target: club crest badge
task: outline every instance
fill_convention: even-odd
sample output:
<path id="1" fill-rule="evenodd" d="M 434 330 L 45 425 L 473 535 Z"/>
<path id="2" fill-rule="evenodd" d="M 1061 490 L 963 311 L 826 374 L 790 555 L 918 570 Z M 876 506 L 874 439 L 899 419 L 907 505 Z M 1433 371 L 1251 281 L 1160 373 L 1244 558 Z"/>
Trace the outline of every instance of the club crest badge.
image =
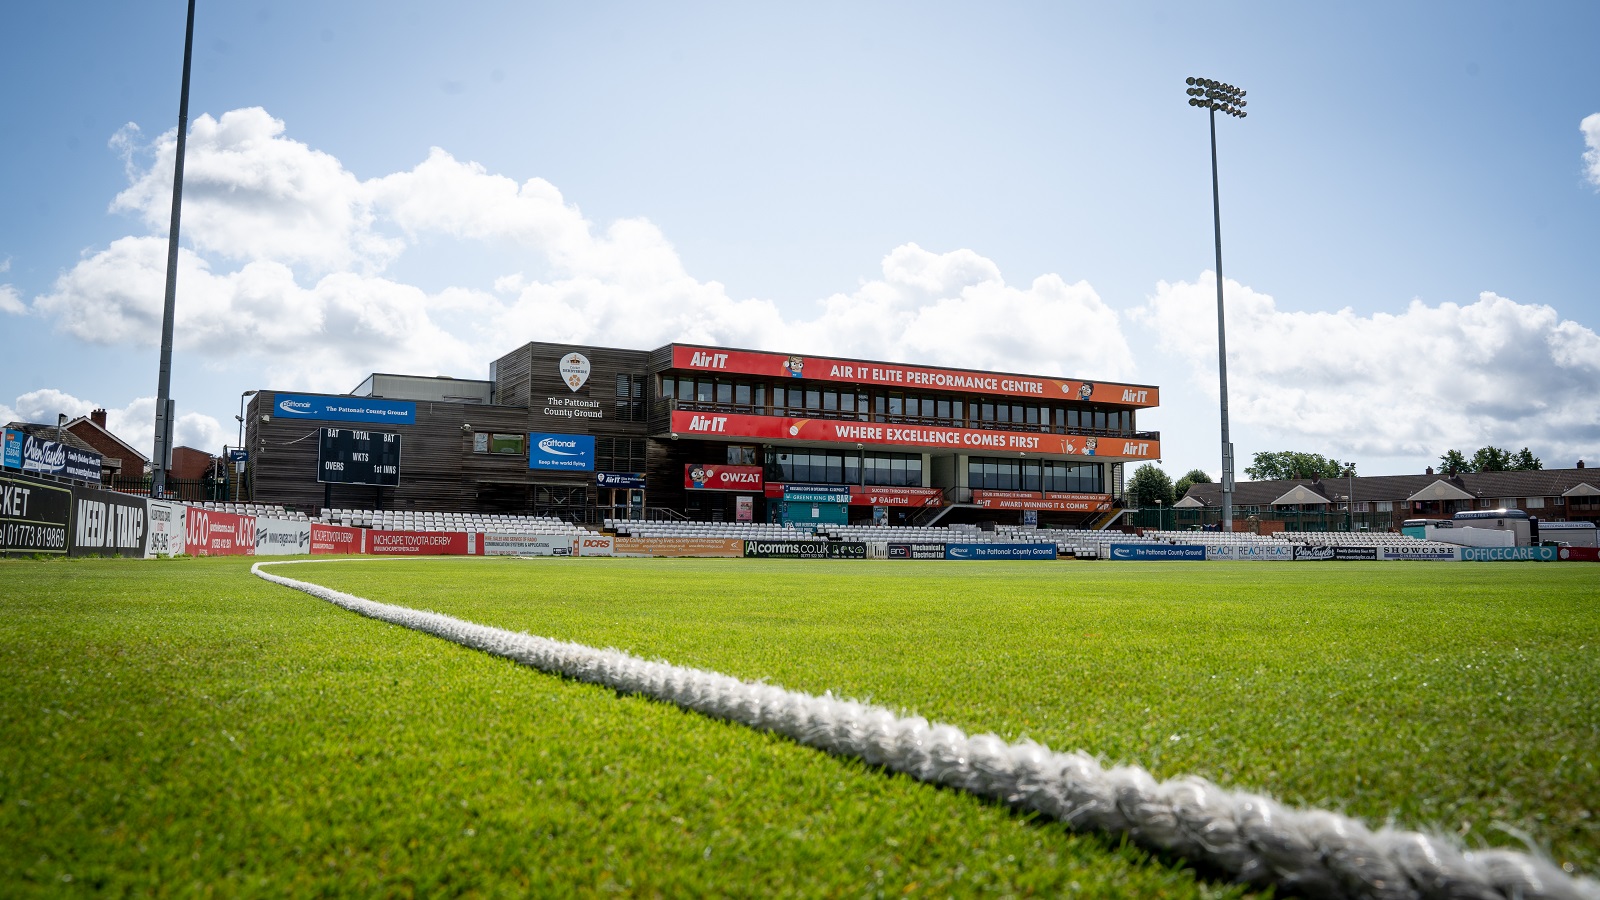
<path id="1" fill-rule="evenodd" d="M 590 361 L 582 353 L 572 352 L 563 356 L 559 364 L 559 373 L 571 391 L 575 392 L 581 389 L 588 381 L 591 371 Z"/>

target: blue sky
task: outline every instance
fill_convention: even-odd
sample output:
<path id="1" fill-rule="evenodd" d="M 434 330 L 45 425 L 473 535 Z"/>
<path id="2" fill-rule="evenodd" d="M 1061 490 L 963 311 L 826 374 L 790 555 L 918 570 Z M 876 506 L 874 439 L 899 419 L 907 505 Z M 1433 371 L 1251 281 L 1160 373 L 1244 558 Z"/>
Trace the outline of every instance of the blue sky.
<path id="1" fill-rule="evenodd" d="M 1600 118 L 1600 57 L 1595 4 L 1222 4 L 1205 7 L 1110 4 L 587 4 L 201 3 L 197 19 L 182 280 L 174 386 L 185 442 L 211 449 L 232 440 L 240 391 L 266 387 L 347 391 L 371 370 L 487 377 L 487 360 L 535 338 L 650 347 L 675 339 L 1160 384 L 1164 405 L 1140 423 L 1162 431 L 1166 470 L 1218 469 L 1210 184 L 1205 114 L 1184 105 L 1184 76 L 1208 75 L 1248 89 L 1250 118 L 1218 122 L 1234 435 L 1239 454 L 1295 448 L 1355 460 L 1366 475 L 1418 471 L 1449 447 L 1529 446 L 1552 467 L 1600 456 Z M 129 439 L 147 446 L 155 378 L 165 220 L 183 33 L 182 3 L 12 5 L 0 30 L 4 164 L 0 169 L 0 326 L 7 336 L 0 413 L 43 419 L 105 405 Z"/>

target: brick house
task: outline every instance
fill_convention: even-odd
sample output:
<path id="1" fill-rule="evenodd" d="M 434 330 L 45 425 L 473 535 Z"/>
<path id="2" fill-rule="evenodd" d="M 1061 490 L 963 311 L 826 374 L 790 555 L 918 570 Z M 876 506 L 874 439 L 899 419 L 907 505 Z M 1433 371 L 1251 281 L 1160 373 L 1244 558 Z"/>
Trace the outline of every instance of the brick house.
<path id="1" fill-rule="evenodd" d="M 102 456 L 102 482 L 109 484 L 114 477 L 138 478 L 144 475 L 149 462 L 148 458 L 131 445 L 108 430 L 106 426 L 106 409 L 96 409 L 88 415 L 71 420 L 64 426 L 65 430 Z"/>

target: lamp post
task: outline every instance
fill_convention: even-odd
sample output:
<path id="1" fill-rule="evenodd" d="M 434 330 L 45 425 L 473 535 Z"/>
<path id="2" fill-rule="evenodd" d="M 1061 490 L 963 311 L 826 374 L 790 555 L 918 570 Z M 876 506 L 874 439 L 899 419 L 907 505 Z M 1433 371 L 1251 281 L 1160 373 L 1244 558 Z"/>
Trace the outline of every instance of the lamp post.
<path id="1" fill-rule="evenodd" d="M 1354 503 L 1353 480 L 1355 473 L 1355 468 L 1354 464 L 1348 464 L 1343 473 L 1347 479 L 1347 493 L 1348 529 L 1349 533 L 1354 531 Z"/>
<path id="2" fill-rule="evenodd" d="M 1218 111 L 1239 118 L 1245 118 L 1246 92 L 1234 86 L 1209 79 L 1190 77 L 1186 79 L 1189 106 L 1208 109 L 1210 122 L 1211 157 L 1216 266 L 1221 432 L 1223 531 L 1231 533 L 1233 529 L 1233 451 L 1229 436 L 1223 277 L 1220 232 L 1220 209 L 1216 144 L 1215 116 Z"/>
<path id="3" fill-rule="evenodd" d="M 236 418 L 239 430 L 237 447 L 243 450 L 243 441 L 244 409 L 246 399 L 257 394 L 258 390 L 249 390 L 241 393 L 240 404 L 240 411 Z M 235 483 L 234 498 L 235 502 L 239 501 L 242 484 L 242 472 L 236 470 L 233 474 Z M 242 464 L 235 464 L 235 469 L 239 469 Z"/>

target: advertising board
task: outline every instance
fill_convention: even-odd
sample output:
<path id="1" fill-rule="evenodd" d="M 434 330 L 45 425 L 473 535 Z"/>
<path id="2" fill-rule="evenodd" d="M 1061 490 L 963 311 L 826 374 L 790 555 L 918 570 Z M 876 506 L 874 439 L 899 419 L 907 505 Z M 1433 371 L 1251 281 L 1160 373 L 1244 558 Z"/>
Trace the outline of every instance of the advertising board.
<path id="1" fill-rule="evenodd" d="M 952 560 L 1053 560 L 1057 558 L 1057 548 L 1055 544 L 1025 543 L 946 543 L 945 548 L 945 558 Z"/>
<path id="2" fill-rule="evenodd" d="M 146 498 L 86 487 L 73 487 L 74 511 L 70 555 L 122 555 L 143 558 L 146 552 L 147 530 L 147 502 Z"/>
<path id="3" fill-rule="evenodd" d="M 810 485 L 784 484 L 782 498 L 786 502 L 809 503 L 832 503 L 847 504 L 851 502 L 852 492 L 849 485 Z"/>
<path id="4" fill-rule="evenodd" d="M 572 537 L 572 544 L 574 555 L 585 557 L 603 556 L 608 557 L 614 555 L 614 538 L 608 535 L 594 534 L 587 534 Z"/>
<path id="5" fill-rule="evenodd" d="M 309 552 L 314 555 L 337 554 L 360 554 L 365 552 L 365 536 L 368 530 L 364 529 L 313 523 L 310 529 L 310 545 Z"/>
<path id="6" fill-rule="evenodd" d="M 974 451 L 1007 451 L 1121 458 L 1156 459 L 1161 456 L 1161 443 L 1153 438 L 1128 438 L 961 428 L 941 426 L 899 425 L 850 421 L 739 414 L 709 414 L 674 409 L 671 414 L 671 431 L 687 437 L 707 436 L 878 445 L 939 447 Z"/>
<path id="7" fill-rule="evenodd" d="M 0 476 L 0 555 L 42 554 L 63 555 L 68 552 L 68 531 L 72 513 L 72 491 L 68 487 L 22 476 L 5 474 Z"/>
<path id="8" fill-rule="evenodd" d="M 306 521 L 257 517 L 255 532 L 255 556 L 310 554 L 312 537 L 312 525 Z"/>
<path id="9" fill-rule="evenodd" d="M 254 517 L 229 513 L 197 507 L 189 507 L 185 517 L 187 553 L 194 556 L 253 555 L 255 551 Z"/>
<path id="10" fill-rule="evenodd" d="M 4 466 L 28 473 L 49 475 L 97 484 L 101 481 L 102 456 L 96 452 L 82 450 L 72 446 L 38 437 L 15 429 L 3 429 L 3 441 L 0 445 L 0 461 Z"/>
<path id="11" fill-rule="evenodd" d="M 476 543 L 475 536 L 469 542 L 469 534 L 464 532 L 400 531 L 388 531 L 372 530 L 367 535 L 366 553 L 380 555 L 470 555 Z"/>
<path id="12" fill-rule="evenodd" d="M 834 559 L 868 559 L 868 548 L 866 542 L 831 542 L 827 545 L 829 558 Z"/>
<path id="13" fill-rule="evenodd" d="M 279 393 L 275 395 L 271 414 L 290 419 L 354 422 L 399 425 L 415 425 L 416 403 L 409 401 L 384 400 L 380 398 Z"/>
<path id="14" fill-rule="evenodd" d="M 746 558 L 777 559 L 824 559 L 829 558 L 828 542 L 810 540 L 744 540 L 743 555 Z"/>
<path id="15" fill-rule="evenodd" d="M 887 558 L 894 560 L 945 560 L 945 545 L 941 543 L 888 543 L 887 548 Z"/>
<path id="16" fill-rule="evenodd" d="M 1211 560 L 1270 561 L 1291 561 L 1296 558 L 1293 546 L 1284 545 L 1267 545 L 1248 543 L 1210 545 L 1206 546 L 1206 559 Z"/>
<path id="17" fill-rule="evenodd" d="M 1293 548 L 1294 560 L 1299 561 L 1322 561 L 1333 560 L 1335 556 L 1334 547 L 1323 545 L 1316 546 L 1308 545 L 1297 545 Z"/>
<path id="18" fill-rule="evenodd" d="M 1113 498 L 1107 494 L 1052 492 L 1011 491 L 974 489 L 972 493 L 973 503 L 982 508 L 1010 510 L 1088 512 L 1110 510 Z"/>
<path id="19" fill-rule="evenodd" d="M 704 538 L 694 537 L 672 538 L 663 537 L 651 538 L 633 538 L 617 537 L 614 542 L 613 556 L 653 557 L 738 558 L 743 555 L 743 540 L 735 538 Z"/>
<path id="20" fill-rule="evenodd" d="M 1202 561 L 1207 558 L 1206 549 L 1203 545 L 1124 544 L 1110 544 L 1110 560 L 1152 561 Z"/>
<path id="21" fill-rule="evenodd" d="M 1422 546 L 1414 547 L 1402 544 L 1388 544 L 1378 548 L 1379 560 L 1455 561 L 1460 558 L 1460 550 L 1456 548 L 1437 549 L 1432 547 Z"/>
<path id="22" fill-rule="evenodd" d="M 1378 559 L 1378 548 L 1374 546 L 1335 546 L 1333 550 L 1333 559 L 1340 561 L 1374 561 Z"/>
<path id="23" fill-rule="evenodd" d="M 178 502 L 146 499 L 147 534 L 145 548 L 145 558 L 169 557 L 187 553 L 185 527 L 187 507 Z"/>
<path id="24" fill-rule="evenodd" d="M 318 482 L 383 486 L 399 485 L 402 442 L 400 434 L 347 428 L 325 427 L 320 430 L 317 478 Z"/>
<path id="25" fill-rule="evenodd" d="M 1600 562 L 1600 548 L 1590 547 L 1559 547 L 1557 557 L 1557 561 L 1572 561 L 1579 562 L 1583 561 L 1594 562 Z"/>
<path id="26" fill-rule="evenodd" d="M 597 472 L 596 477 L 596 485 L 600 488 L 627 489 L 646 489 L 646 475 L 642 473 L 623 473 Z"/>
<path id="27" fill-rule="evenodd" d="M 809 380 L 872 384 L 904 388 L 953 391 L 1034 398 L 1040 400 L 1066 400 L 1146 406 L 1159 405 L 1159 390 L 1155 387 L 997 373 L 834 358 L 817 357 L 683 345 L 673 345 L 672 368 L 757 375 L 779 378 L 804 378 Z"/>
<path id="28" fill-rule="evenodd" d="M 578 471 L 594 471 L 595 437 L 588 435 L 553 433 L 529 433 L 529 468 L 537 470 Z"/>
<path id="29" fill-rule="evenodd" d="M 690 490 L 751 491 L 761 489 L 763 485 L 763 470 L 757 466 L 686 464 L 684 468 L 684 488 Z"/>
<path id="30" fill-rule="evenodd" d="M 796 500 L 788 494 L 791 488 L 803 490 L 818 490 L 832 494 L 845 491 L 849 491 L 848 502 L 837 495 L 808 502 L 847 502 L 851 505 L 881 507 L 938 507 L 943 505 L 943 489 L 934 487 L 835 485 L 796 485 L 768 482 L 763 489 L 765 496 L 771 499 Z"/>
<path id="31" fill-rule="evenodd" d="M 543 557 L 558 556 L 565 557 L 573 555 L 573 543 L 571 535 L 539 535 L 484 533 L 478 537 L 482 555 L 495 556 L 536 556 Z"/>
<path id="32" fill-rule="evenodd" d="M 1558 560 L 1557 548 L 1553 546 L 1529 546 L 1527 547 L 1462 547 L 1459 552 L 1461 561 L 1536 561 L 1545 562 Z"/>

